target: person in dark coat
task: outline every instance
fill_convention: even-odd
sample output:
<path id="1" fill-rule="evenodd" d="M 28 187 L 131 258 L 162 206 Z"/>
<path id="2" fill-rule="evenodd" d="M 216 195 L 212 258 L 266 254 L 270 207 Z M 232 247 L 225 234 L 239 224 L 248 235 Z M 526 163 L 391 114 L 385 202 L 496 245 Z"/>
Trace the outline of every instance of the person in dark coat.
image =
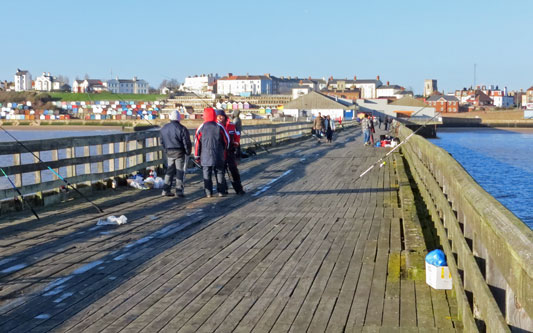
<path id="1" fill-rule="evenodd" d="M 192 146 L 188 129 L 180 123 L 180 114 L 176 109 L 170 113 L 170 123 L 164 125 L 160 132 L 161 142 L 167 155 L 167 168 L 164 180 L 164 184 L 162 194 L 164 196 L 175 196 L 171 191 L 171 187 L 174 176 L 176 180 L 176 194 L 179 198 L 184 196 L 184 187 L 183 183 L 188 157 L 191 153 Z"/>
<path id="2" fill-rule="evenodd" d="M 217 191 L 219 196 L 223 196 L 227 191 L 225 184 L 224 172 L 225 156 L 226 152 L 229 148 L 230 140 L 229 136 L 224 127 L 216 122 L 216 114 L 214 109 L 210 107 L 204 109 L 204 122 L 197 130 L 195 136 L 195 158 L 200 160 L 200 164 L 203 170 L 204 187 L 207 198 L 212 197 L 212 174 L 215 173 L 217 185 Z"/>
<path id="3" fill-rule="evenodd" d="M 218 123 L 225 127 L 226 131 L 230 138 L 230 143 L 229 148 L 227 152 L 225 165 L 231 174 L 231 180 L 232 186 L 236 193 L 240 195 L 246 194 L 241 183 L 240 174 L 237 166 L 236 151 L 240 145 L 240 132 L 236 128 L 235 124 L 228 118 L 223 110 L 216 110 L 217 120 Z"/>

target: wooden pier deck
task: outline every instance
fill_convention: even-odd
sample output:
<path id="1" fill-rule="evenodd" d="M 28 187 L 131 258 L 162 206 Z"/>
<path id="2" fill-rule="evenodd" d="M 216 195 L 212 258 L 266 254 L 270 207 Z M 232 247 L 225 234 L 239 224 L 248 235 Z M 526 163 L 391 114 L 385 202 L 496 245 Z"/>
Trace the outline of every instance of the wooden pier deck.
<path id="1" fill-rule="evenodd" d="M 188 177 L 184 199 L 161 197 L 160 190 L 121 190 L 96 200 L 106 212 L 102 215 L 82 201 L 56 206 L 54 210 L 40 211 L 43 220 L 35 222 L 30 215 L 3 217 L 0 226 L 0 332 L 139 332 L 429 332 L 461 332 L 456 313 L 455 301 L 450 292 L 432 290 L 421 280 L 407 277 L 403 252 L 412 245 L 402 230 L 402 211 L 399 203 L 397 169 L 392 161 L 355 183 L 357 176 L 386 150 L 363 146 L 360 130 L 355 128 L 339 133 L 333 144 L 318 144 L 310 139 L 271 149 L 271 154 L 262 154 L 240 166 L 247 192 L 245 196 L 230 195 L 223 198 L 204 198 L 198 176 Z M 128 217 L 128 223 L 118 227 L 95 226 L 99 217 L 123 214 Z"/>

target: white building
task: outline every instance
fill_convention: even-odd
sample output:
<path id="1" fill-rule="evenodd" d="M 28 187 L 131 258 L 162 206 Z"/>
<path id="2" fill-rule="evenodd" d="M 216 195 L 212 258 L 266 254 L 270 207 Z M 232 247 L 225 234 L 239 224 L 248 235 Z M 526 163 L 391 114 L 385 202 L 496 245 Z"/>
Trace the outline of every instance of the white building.
<path id="1" fill-rule="evenodd" d="M 230 73 L 227 77 L 224 77 L 217 80 L 217 93 L 224 95 L 253 95 L 272 94 L 273 90 L 272 79 L 267 76 L 252 76 L 248 75 L 242 76 L 235 76 Z"/>
<path id="2" fill-rule="evenodd" d="M 292 89 L 292 99 L 294 100 L 302 96 L 307 94 L 311 91 L 313 91 L 311 87 L 307 86 L 299 86 L 301 87 L 296 87 Z"/>
<path id="3" fill-rule="evenodd" d="M 86 93 L 90 92 L 93 93 L 100 92 L 108 90 L 107 89 L 102 81 L 103 80 L 95 79 L 87 79 L 83 80 L 75 80 L 73 83 L 71 91 L 75 93 Z"/>
<path id="4" fill-rule="evenodd" d="M 35 84 L 34 89 L 37 91 L 57 91 L 62 90 L 65 84 L 65 83 L 57 80 L 57 78 L 48 73 L 43 72 L 41 76 L 37 77 L 35 80 Z"/>
<path id="5" fill-rule="evenodd" d="M 213 87 L 214 82 L 219 78 L 218 75 L 209 74 L 207 75 L 196 76 L 192 77 L 190 76 L 186 78 L 183 84 L 180 88 L 180 90 L 185 91 L 192 92 L 203 95 L 203 94 L 212 93 Z"/>
<path id="6" fill-rule="evenodd" d="M 378 75 L 376 80 L 369 80 L 367 79 L 359 80 L 354 75 L 354 80 L 343 79 L 335 79 L 331 78 L 328 82 L 328 90 L 344 91 L 345 90 L 353 90 L 354 87 L 360 89 L 361 94 L 361 98 L 365 98 L 370 99 L 378 98 L 377 94 L 377 90 L 382 84 Z"/>
<path id="7" fill-rule="evenodd" d="M 15 91 L 27 91 L 32 89 L 32 79 L 31 75 L 27 70 L 23 70 L 17 69 L 17 71 L 14 76 L 15 87 Z"/>
<path id="8" fill-rule="evenodd" d="M 356 80 L 354 84 L 356 88 L 359 88 L 361 92 L 361 98 L 377 98 L 377 88 L 382 87 L 382 83 L 379 76 L 377 76 L 376 80 Z"/>
<path id="9" fill-rule="evenodd" d="M 377 93 L 377 98 L 386 98 L 393 97 L 398 99 L 401 98 L 400 93 L 401 92 L 403 91 L 402 87 L 401 87 L 397 85 L 389 85 L 389 82 L 387 82 L 387 85 L 381 86 L 376 89 Z"/>
<path id="10" fill-rule="evenodd" d="M 116 79 L 108 80 L 106 84 L 108 91 L 117 94 L 148 94 L 149 87 L 147 82 L 143 80 L 138 80 L 136 76 L 132 80 L 120 79 L 117 77 Z"/>

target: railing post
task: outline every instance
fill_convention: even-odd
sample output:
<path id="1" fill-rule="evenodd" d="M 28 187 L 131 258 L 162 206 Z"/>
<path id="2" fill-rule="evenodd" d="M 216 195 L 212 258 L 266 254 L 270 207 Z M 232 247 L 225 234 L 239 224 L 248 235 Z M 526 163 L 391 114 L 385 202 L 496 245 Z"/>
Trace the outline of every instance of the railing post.
<path id="1" fill-rule="evenodd" d="M 40 184 L 42 181 L 42 170 L 36 170 L 34 174 L 35 180 L 35 184 Z M 33 156 L 34 162 L 36 164 L 40 162 L 40 155 L 41 157 L 40 151 L 36 151 L 38 152 L 34 152 L 35 156 Z M 43 197 L 43 193 L 44 192 L 40 191 L 36 193 L 36 195 L 39 199 L 39 202 L 42 203 Z"/>
<path id="2" fill-rule="evenodd" d="M 112 156 L 108 161 L 108 168 L 110 172 L 115 171 L 115 158 Z M 109 154 L 111 155 L 115 153 L 115 142 L 111 142 L 113 143 L 109 143 L 108 148 Z"/>
<path id="3" fill-rule="evenodd" d="M 274 125 L 272 125 L 271 132 L 271 146 L 275 146 L 276 144 L 276 126 Z"/>
<path id="4" fill-rule="evenodd" d="M 120 156 L 118 163 L 118 167 L 121 172 L 124 172 L 122 171 L 127 168 L 126 167 L 127 160 L 125 156 L 121 157 Z M 119 153 L 124 153 L 126 152 L 127 140 L 124 136 L 119 144 Z"/>
<path id="5" fill-rule="evenodd" d="M 85 163 L 84 166 L 84 174 L 86 175 L 90 175 L 91 173 L 91 163 Z M 83 147 L 84 155 L 86 157 L 90 157 L 90 147 L 88 144 L 90 143 L 87 143 L 87 145 Z M 88 181 L 84 183 L 87 184 L 85 185 L 91 186 L 91 181 Z"/>
<path id="6" fill-rule="evenodd" d="M 16 166 L 21 165 L 21 155 L 20 153 L 16 153 L 14 154 L 13 155 L 13 165 Z M 15 177 L 15 186 L 18 188 L 22 187 L 22 174 L 16 174 Z"/>

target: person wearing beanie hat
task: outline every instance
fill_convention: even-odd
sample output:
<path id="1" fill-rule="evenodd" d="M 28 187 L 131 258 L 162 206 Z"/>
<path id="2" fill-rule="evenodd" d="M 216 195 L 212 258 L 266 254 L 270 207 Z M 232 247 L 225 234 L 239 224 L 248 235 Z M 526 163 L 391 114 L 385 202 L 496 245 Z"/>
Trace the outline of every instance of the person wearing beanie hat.
<path id="1" fill-rule="evenodd" d="M 239 172 L 237 164 L 236 152 L 240 145 L 240 133 L 237 131 L 235 126 L 226 115 L 223 110 L 217 110 L 217 121 L 220 125 L 224 126 L 230 138 L 230 145 L 226 157 L 225 166 L 229 171 L 231 175 L 231 180 L 232 186 L 236 193 L 241 195 L 245 194 L 241 181 Z"/>
<path id="2" fill-rule="evenodd" d="M 173 110 L 170 114 L 169 119 L 172 121 L 180 121 L 181 117 L 181 116 L 178 110 Z"/>
<path id="3" fill-rule="evenodd" d="M 212 174 L 215 173 L 218 195 L 223 196 L 227 192 L 224 174 L 224 167 L 226 154 L 226 150 L 229 148 L 230 138 L 224 127 L 216 122 L 217 117 L 216 112 L 213 108 L 209 107 L 204 109 L 204 123 L 198 127 L 195 136 L 195 157 L 202 166 L 205 194 L 209 199 L 212 195 Z"/>
<path id="4" fill-rule="evenodd" d="M 176 194 L 179 198 L 184 196 L 184 181 L 186 166 L 188 161 L 188 157 L 191 153 L 192 146 L 188 129 L 180 123 L 181 116 L 177 109 L 171 112 L 169 117 L 171 121 L 160 130 L 160 134 L 161 142 L 166 154 L 167 160 L 167 167 L 164 179 L 164 184 L 162 194 L 164 196 L 175 196 L 171 191 L 171 187 L 174 177 L 176 182 Z"/>

